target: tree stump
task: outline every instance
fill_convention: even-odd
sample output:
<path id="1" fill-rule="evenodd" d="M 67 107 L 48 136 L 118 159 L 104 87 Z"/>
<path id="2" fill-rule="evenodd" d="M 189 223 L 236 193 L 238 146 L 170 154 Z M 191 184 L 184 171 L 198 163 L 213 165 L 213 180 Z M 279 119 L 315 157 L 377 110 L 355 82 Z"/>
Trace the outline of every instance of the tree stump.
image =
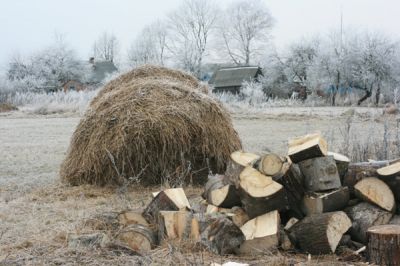
<path id="1" fill-rule="evenodd" d="M 327 146 L 327 142 L 321 137 L 319 133 L 311 134 L 305 136 L 299 137 L 289 140 L 288 147 L 289 145 L 288 151 L 288 155 L 293 163 L 298 163 L 305 160 L 317 157 L 326 156 L 328 151 Z"/>
<path id="2" fill-rule="evenodd" d="M 317 192 L 320 191 L 324 191 L 332 189 L 337 189 L 341 187 L 341 183 L 335 161 L 332 155 L 325 157 L 319 157 L 306 160 L 300 162 L 299 165 L 300 169 L 304 176 L 304 184 L 307 191 Z"/>
<path id="3" fill-rule="evenodd" d="M 367 251 L 367 255 L 370 262 L 379 265 L 400 265 L 400 225 L 381 225 L 379 226 L 374 226 L 368 229 L 367 234 L 368 244 Z"/>

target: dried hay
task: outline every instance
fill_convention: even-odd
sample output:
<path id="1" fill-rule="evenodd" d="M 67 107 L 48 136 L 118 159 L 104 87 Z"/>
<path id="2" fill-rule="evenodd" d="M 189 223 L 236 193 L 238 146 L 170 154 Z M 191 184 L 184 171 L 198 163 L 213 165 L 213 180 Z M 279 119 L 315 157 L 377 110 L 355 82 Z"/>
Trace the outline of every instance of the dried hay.
<path id="1" fill-rule="evenodd" d="M 62 164 L 60 172 L 61 179 L 73 185 L 88 183 L 100 185 L 113 184 L 123 184 L 130 180 L 137 178 L 144 184 L 160 183 L 163 179 L 187 181 L 193 177 L 193 183 L 205 183 L 208 172 L 220 173 L 224 171 L 226 162 L 231 152 L 241 148 L 240 141 L 227 112 L 218 102 L 206 95 L 197 91 L 200 86 L 194 78 L 181 72 L 158 67 L 147 67 L 130 72 L 110 82 L 94 100 L 73 135 L 67 156 Z M 153 69 L 155 77 L 151 75 Z"/>
<path id="2" fill-rule="evenodd" d="M 9 112 L 18 110 L 19 109 L 15 106 L 9 103 L 0 103 L 0 113 L 5 112 Z"/>

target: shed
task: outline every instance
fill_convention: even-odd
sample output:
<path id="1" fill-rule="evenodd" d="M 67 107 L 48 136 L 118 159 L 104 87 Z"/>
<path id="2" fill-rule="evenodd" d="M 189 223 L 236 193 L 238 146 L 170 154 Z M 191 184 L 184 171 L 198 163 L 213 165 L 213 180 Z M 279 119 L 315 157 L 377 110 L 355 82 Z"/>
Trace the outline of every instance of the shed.
<path id="1" fill-rule="evenodd" d="M 244 66 L 242 67 L 236 67 L 222 68 L 215 72 L 209 81 L 209 84 L 213 85 L 214 89 L 214 92 L 229 92 L 235 94 L 239 94 L 243 82 L 247 81 L 247 82 L 255 80 L 257 81 L 259 76 L 263 75 L 260 67 L 256 66 Z"/>

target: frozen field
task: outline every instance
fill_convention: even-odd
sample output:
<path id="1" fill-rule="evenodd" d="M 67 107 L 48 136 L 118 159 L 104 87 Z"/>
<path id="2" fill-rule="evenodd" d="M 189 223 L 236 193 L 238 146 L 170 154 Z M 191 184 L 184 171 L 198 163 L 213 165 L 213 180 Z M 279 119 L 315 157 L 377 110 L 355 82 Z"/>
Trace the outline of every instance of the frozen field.
<path id="1" fill-rule="evenodd" d="M 144 189 L 131 189 L 122 195 L 112 188 L 96 188 L 88 186 L 69 187 L 59 183 L 58 169 L 67 149 L 71 135 L 80 118 L 75 115 L 61 115 L 45 116 L 29 115 L 19 112 L 15 113 L 0 114 L 0 263 L 29 264 L 80 264 L 84 263 L 103 264 L 113 263 L 124 264 L 131 260 L 128 256 L 117 256 L 106 253 L 97 254 L 98 251 L 85 251 L 77 252 L 66 248 L 66 238 L 69 233 L 77 233 L 83 220 L 93 214 L 109 210 L 143 207 L 149 201 L 149 192 L 158 188 Z M 356 108 L 273 108 L 258 114 L 233 114 L 234 125 L 243 142 L 245 150 L 257 152 L 270 151 L 285 153 L 288 138 L 304 134 L 318 130 L 322 132 L 332 145 L 333 150 L 342 149 L 345 126 L 351 118 L 352 129 L 360 139 L 368 138 L 380 142 L 385 123 L 391 127 L 396 127 L 396 116 L 381 116 L 382 109 Z M 148 256 L 153 263 L 165 250 L 161 249 Z M 199 188 L 188 189 L 188 194 L 199 193 Z M 286 262 L 286 258 L 278 257 L 278 261 Z M 170 257 L 178 261 L 183 258 Z M 196 262 L 195 256 L 190 258 Z M 212 256 L 206 258 L 211 260 Z"/>

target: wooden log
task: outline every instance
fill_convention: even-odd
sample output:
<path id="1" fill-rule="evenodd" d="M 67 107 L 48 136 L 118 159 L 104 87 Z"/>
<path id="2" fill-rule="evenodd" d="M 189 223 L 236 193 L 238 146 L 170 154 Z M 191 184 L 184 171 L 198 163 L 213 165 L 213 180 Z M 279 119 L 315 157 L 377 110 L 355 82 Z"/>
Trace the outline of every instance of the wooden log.
<path id="1" fill-rule="evenodd" d="M 158 225 L 159 211 L 176 211 L 190 209 L 190 205 L 182 188 L 173 188 L 171 189 L 167 189 L 158 193 L 152 200 L 143 212 L 143 216 L 149 224 Z"/>
<path id="2" fill-rule="evenodd" d="M 338 173 L 342 181 L 348 170 L 349 162 L 350 164 L 350 160 L 347 156 L 337 153 L 328 151 L 327 156 L 333 156 L 334 160 L 335 160 L 338 171 Z"/>
<path id="3" fill-rule="evenodd" d="M 300 169 L 304 176 L 304 184 L 307 191 L 314 191 L 312 192 L 324 191 L 332 189 L 337 189 L 341 187 L 341 182 L 333 156 L 329 156 L 325 157 L 319 157 L 306 160 L 299 163 Z"/>
<path id="4" fill-rule="evenodd" d="M 335 252 L 336 249 L 343 235 L 351 226 L 351 221 L 345 213 L 341 211 L 333 212 L 311 215 L 306 217 L 292 226 L 289 230 L 289 236 L 298 246 L 302 251 L 317 255 L 320 254 L 327 254 Z"/>
<path id="5" fill-rule="evenodd" d="M 273 211 L 268 213 L 267 213 L 250 220 L 246 223 L 240 228 L 243 233 L 245 237 L 245 241 L 243 243 L 240 247 L 239 253 L 241 254 L 250 255 L 265 254 L 266 252 L 270 252 L 278 248 L 279 242 L 280 224 L 279 211 Z"/>
<path id="6" fill-rule="evenodd" d="M 335 211 L 344 209 L 346 207 L 350 197 L 348 187 L 342 187 L 338 189 L 330 192 L 324 193 L 318 193 L 314 192 L 308 193 L 304 196 L 302 203 L 302 209 L 305 215 L 309 216 L 309 215 Z"/>
<path id="7" fill-rule="evenodd" d="M 227 164 L 227 168 L 225 172 L 225 177 L 229 184 L 233 185 L 237 188 L 239 187 L 240 179 L 240 174 L 244 169 L 247 166 L 249 166 L 253 165 L 256 160 L 258 160 L 260 156 L 255 154 L 243 152 L 244 151 L 235 151 L 230 155 L 230 159 Z"/>
<path id="8" fill-rule="evenodd" d="M 367 252 L 368 261 L 377 265 L 400 265 L 400 225 L 381 225 L 379 226 L 374 226 L 368 229 L 367 233 L 368 245 Z"/>
<path id="9" fill-rule="evenodd" d="M 299 219 L 304 217 L 301 207 L 301 202 L 303 198 L 305 192 L 304 187 L 304 178 L 297 164 L 293 164 L 285 162 L 281 170 L 282 175 L 278 176 L 275 176 L 274 180 L 283 186 L 287 197 L 288 205 L 290 215 L 288 216 L 293 216 Z"/>
<path id="10" fill-rule="evenodd" d="M 246 212 L 240 207 L 236 207 L 236 206 L 230 209 L 222 208 L 216 206 L 210 205 L 208 205 L 206 211 L 207 214 L 220 213 L 225 215 L 230 219 L 231 219 L 233 223 L 239 227 L 240 227 L 249 220 L 250 220 Z"/>
<path id="11" fill-rule="evenodd" d="M 193 215 L 188 211 L 160 211 L 160 214 L 158 230 L 158 238 L 160 242 L 164 240 L 179 240 L 179 241 L 191 239 L 195 239 L 199 234 L 194 228 L 192 232 L 192 223 Z"/>
<path id="12" fill-rule="evenodd" d="M 326 156 L 328 151 L 327 146 L 327 142 L 323 139 L 319 133 L 311 134 L 305 136 L 299 137 L 289 140 L 288 147 L 289 145 L 288 151 L 288 155 L 293 163 L 298 163 L 305 160 L 317 157 Z"/>
<path id="13" fill-rule="evenodd" d="M 217 219 L 213 222 L 207 226 L 201 234 L 201 238 L 200 243 L 207 247 L 211 251 L 215 253 L 220 255 L 229 254 L 233 254 L 237 253 L 241 245 L 244 241 L 245 237 L 240 228 L 235 225 L 232 221 L 225 217 Z"/>
<path id="14" fill-rule="evenodd" d="M 362 202 L 356 205 L 345 209 L 345 211 L 352 221 L 352 225 L 349 232 L 353 240 L 365 244 L 367 243 L 366 234 L 368 228 L 377 225 L 388 224 L 393 214 L 367 202 Z"/>
<path id="15" fill-rule="evenodd" d="M 191 209 L 194 213 L 202 213 L 206 211 L 208 205 L 206 200 L 201 196 L 196 194 L 196 195 L 189 196 L 188 199 Z"/>
<path id="16" fill-rule="evenodd" d="M 139 224 L 145 226 L 149 226 L 148 222 L 146 221 L 142 215 L 142 211 L 138 210 L 127 210 L 120 212 L 118 215 L 119 224 L 123 226 L 127 226 L 133 224 Z"/>
<path id="17" fill-rule="evenodd" d="M 282 169 L 283 165 L 286 161 L 286 159 L 276 154 L 270 153 L 272 154 L 267 154 L 262 156 L 257 160 L 254 162 L 253 167 L 255 168 L 263 174 L 269 176 L 274 177 L 281 174 Z"/>
<path id="18" fill-rule="evenodd" d="M 288 210 L 288 203 L 285 191 L 280 184 L 272 180 L 273 179 L 260 173 L 260 172 L 249 166 L 244 169 L 240 175 L 240 180 L 239 193 L 242 205 L 243 208 L 250 218 L 251 219 L 274 210 Z"/>
<path id="19" fill-rule="evenodd" d="M 390 212 L 394 212 L 396 206 L 394 196 L 391 190 L 388 185 L 381 180 L 373 177 L 363 179 L 356 184 L 354 188 L 356 196 L 364 200 L 374 204 Z"/>
<path id="20" fill-rule="evenodd" d="M 400 175 L 400 162 L 396 162 L 396 163 L 391 164 L 387 166 L 382 167 L 378 169 L 377 170 L 377 174 L 384 177 Z"/>
<path id="21" fill-rule="evenodd" d="M 205 190 L 202 197 L 206 198 L 207 202 L 212 205 L 224 208 L 231 208 L 237 206 L 241 204 L 239 198 L 238 191 L 234 185 L 230 185 L 225 183 L 225 177 L 221 175 L 214 176 L 209 176 L 208 181 L 205 186 Z"/>
<path id="22" fill-rule="evenodd" d="M 138 224 L 133 224 L 124 228 L 116 235 L 116 239 L 121 242 L 126 246 L 127 246 L 134 251 L 141 253 L 142 252 L 147 252 L 156 246 L 157 242 L 156 236 L 153 230 L 148 227 Z"/>
<path id="23" fill-rule="evenodd" d="M 400 202 L 400 176 L 391 176 L 385 177 L 381 176 L 380 179 L 386 183 L 392 191 L 396 201 L 399 202 Z"/>

